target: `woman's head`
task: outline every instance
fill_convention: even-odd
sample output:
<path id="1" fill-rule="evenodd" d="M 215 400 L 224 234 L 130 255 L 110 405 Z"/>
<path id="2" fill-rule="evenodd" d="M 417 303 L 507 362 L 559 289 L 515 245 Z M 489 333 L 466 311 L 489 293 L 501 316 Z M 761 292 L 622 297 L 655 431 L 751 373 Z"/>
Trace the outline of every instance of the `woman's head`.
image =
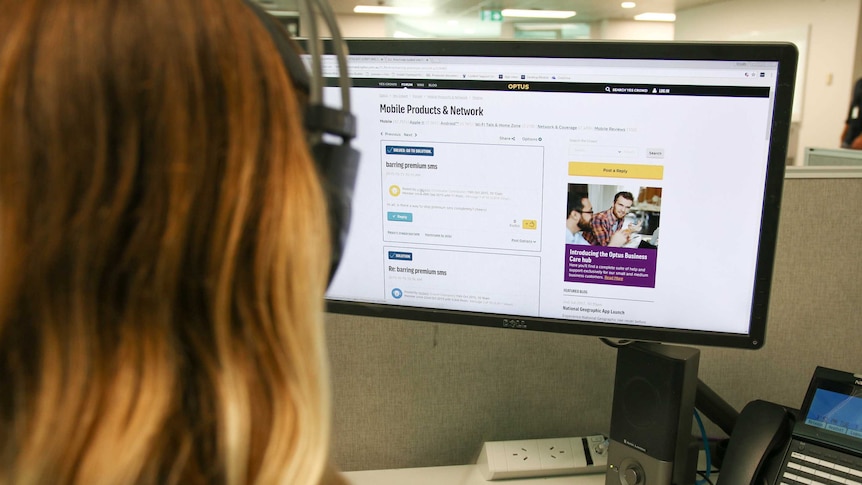
<path id="1" fill-rule="evenodd" d="M 315 480 L 322 471 L 328 444 L 328 403 L 320 321 L 329 260 L 326 212 L 314 165 L 308 155 L 292 85 L 265 28 L 241 0 L 35 0 L 27 2 L 0 0 L 0 380 L 6 388 L 0 398 L 0 482 L 76 481 L 84 483 L 287 481 L 301 483 Z"/>

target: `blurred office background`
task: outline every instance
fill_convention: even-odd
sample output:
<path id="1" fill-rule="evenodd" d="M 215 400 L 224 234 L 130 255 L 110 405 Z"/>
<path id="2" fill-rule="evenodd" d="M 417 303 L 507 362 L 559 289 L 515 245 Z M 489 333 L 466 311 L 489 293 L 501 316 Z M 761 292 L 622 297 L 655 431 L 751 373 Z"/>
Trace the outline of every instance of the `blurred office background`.
<path id="1" fill-rule="evenodd" d="M 483 441 L 582 435 L 608 431 L 613 385 L 615 351 L 594 338 L 328 314 L 327 326 L 333 378 L 335 462 L 347 470 L 463 464 L 475 459 Z M 612 0 L 332 0 L 344 34 L 349 37 L 444 37 L 469 39 L 504 38 L 723 41 L 790 41 L 797 45 L 801 53 L 789 163 L 799 164 L 805 147 L 838 148 L 854 81 L 862 75 L 862 51 L 860 47 L 862 0 L 636 0 L 633 6 Z M 862 262 L 858 247 L 862 229 L 848 219 L 862 203 L 862 177 L 789 171 L 784 193 L 776 263 L 765 348 L 757 351 L 702 348 L 700 377 L 739 410 L 752 399 L 763 399 L 798 407 L 816 364 L 860 372 L 859 304 L 862 299 Z M 258 0 L 301 36 L 302 29 L 292 0 Z M 506 9 L 576 12 L 564 18 L 530 18 Z M 389 7 L 397 8 L 393 13 L 356 13 L 356 7 Z M 644 13 L 673 14 L 662 20 L 635 20 Z"/>

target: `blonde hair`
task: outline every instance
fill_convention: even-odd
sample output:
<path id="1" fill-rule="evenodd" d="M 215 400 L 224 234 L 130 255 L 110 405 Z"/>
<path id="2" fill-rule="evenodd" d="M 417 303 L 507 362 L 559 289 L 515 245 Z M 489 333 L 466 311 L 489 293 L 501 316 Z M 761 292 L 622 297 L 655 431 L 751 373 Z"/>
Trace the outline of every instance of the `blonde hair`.
<path id="1" fill-rule="evenodd" d="M 329 444 L 329 398 L 322 325 L 322 305 L 329 263 L 327 216 L 321 188 L 304 139 L 295 92 L 268 34 L 248 7 L 238 0 L 0 0 L 0 343 L 0 483 L 28 484 L 49 483 L 116 484 L 145 483 L 319 483 L 327 464 Z"/>

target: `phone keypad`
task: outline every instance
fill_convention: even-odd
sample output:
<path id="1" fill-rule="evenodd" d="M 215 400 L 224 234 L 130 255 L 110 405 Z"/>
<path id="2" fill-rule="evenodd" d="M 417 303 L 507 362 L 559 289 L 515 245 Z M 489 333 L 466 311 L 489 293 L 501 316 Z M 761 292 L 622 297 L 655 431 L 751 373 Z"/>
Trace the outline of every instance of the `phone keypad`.
<path id="1" fill-rule="evenodd" d="M 793 440 L 790 452 L 782 469 L 779 482 L 782 485 L 832 485 L 836 484 L 847 485 L 862 485 L 862 458 L 814 445 Z"/>

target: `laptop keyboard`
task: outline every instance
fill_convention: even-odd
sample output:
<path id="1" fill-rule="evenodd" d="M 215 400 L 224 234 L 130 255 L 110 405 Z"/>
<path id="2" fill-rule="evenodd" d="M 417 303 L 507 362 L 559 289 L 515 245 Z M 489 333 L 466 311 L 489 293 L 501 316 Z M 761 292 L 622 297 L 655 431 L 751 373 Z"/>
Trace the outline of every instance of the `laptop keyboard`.
<path id="1" fill-rule="evenodd" d="M 778 483 L 782 485 L 832 485 L 836 484 L 847 485 L 862 485 L 862 458 L 815 445 L 794 440 L 793 441 Z"/>

